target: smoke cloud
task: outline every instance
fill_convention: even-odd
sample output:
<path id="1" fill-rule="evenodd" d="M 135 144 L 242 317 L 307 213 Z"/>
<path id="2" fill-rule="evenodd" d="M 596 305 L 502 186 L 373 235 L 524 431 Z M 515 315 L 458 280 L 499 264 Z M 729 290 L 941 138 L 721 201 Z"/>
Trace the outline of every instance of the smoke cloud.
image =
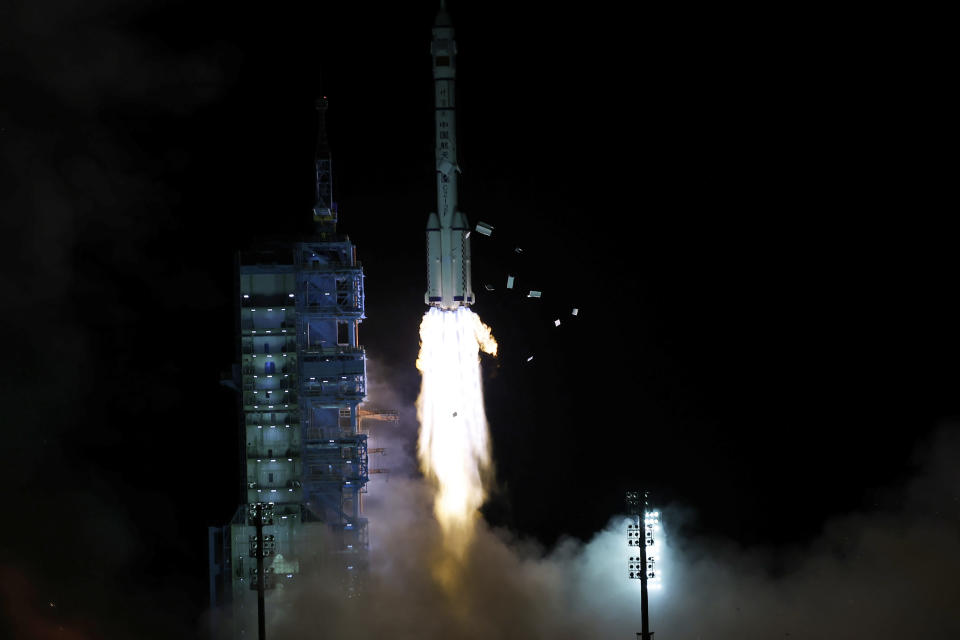
<path id="1" fill-rule="evenodd" d="M 960 541 L 958 537 L 960 473 L 952 463 L 960 453 L 960 429 L 945 426 L 916 453 L 917 474 L 902 486 L 878 493 L 876 507 L 827 521 L 814 541 L 793 548 L 743 547 L 727 540 L 688 536 L 681 533 L 697 514 L 689 505 L 668 505 L 663 508 L 664 542 L 659 563 L 664 588 L 650 593 L 652 628 L 659 636 L 688 640 L 727 638 L 763 639 L 809 637 L 845 639 L 909 637 L 943 639 L 960 637 L 960 616 L 953 605 L 960 600 Z M 466 562 L 461 598 L 452 599 L 434 580 L 429 567 L 442 542 L 427 484 L 415 475 L 413 457 L 407 454 L 396 457 L 389 480 L 377 476 L 370 484 L 371 571 L 363 598 L 346 601 L 319 578 L 272 596 L 275 608 L 286 615 L 271 617 L 271 638 L 298 638 L 321 623 L 328 638 L 390 637 L 447 640 L 556 638 L 560 639 L 631 638 L 640 629 L 639 582 L 627 578 L 626 518 L 614 514 L 606 528 L 587 541 L 564 539 L 550 550 L 517 534 L 480 523 Z M 405 399 L 382 381 L 380 368 L 371 362 L 372 395 L 379 402 L 398 402 Z M 404 422 L 381 440 L 408 441 L 401 451 L 412 451 L 415 424 L 408 421 L 413 412 L 408 399 Z"/>

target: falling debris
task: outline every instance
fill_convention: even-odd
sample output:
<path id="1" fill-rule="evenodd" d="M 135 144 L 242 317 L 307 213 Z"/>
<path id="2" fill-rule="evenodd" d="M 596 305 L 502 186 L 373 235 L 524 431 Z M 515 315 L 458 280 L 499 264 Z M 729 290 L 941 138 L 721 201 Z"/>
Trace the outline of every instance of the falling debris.
<path id="1" fill-rule="evenodd" d="M 470 237 L 471 231 L 468 230 L 465 234 L 464 238 L 467 239 Z"/>
<path id="2" fill-rule="evenodd" d="M 457 416 L 457 412 L 455 410 L 452 414 L 453 417 L 456 417 Z"/>
<path id="3" fill-rule="evenodd" d="M 523 252 L 523 249 L 519 247 L 516 247 L 515 250 L 515 252 L 519 254 Z"/>
<path id="4" fill-rule="evenodd" d="M 493 291 L 495 290 L 493 286 L 489 284 L 485 284 L 484 286 L 487 291 Z"/>
<path id="5" fill-rule="evenodd" d="M 531 290 L 528 294 L 527 298 L 540 298 L 541 296 L 541 291 Z"/>
<path id="6" fill-rule="evenodd" d="M 475 228 L 477 232 L 487 236 L 491 235 L 494 228 L 493 226 L 479 220 Z"/>
<path id="7" fill-rule="evenodd" d="M 561 322 L 559 319 L 555 319 L 554 324 L 555 322 L 555 326 L 560 326 Z"/>
<path id="8" fill-rule="evenodd" d="M 507 285 L 506 285 L 508 289 L 512 289 L 513 288 L 514 278 L 512 275 L 508 275 L 507 281 Z"/>
<path id="9" fill-rule="evenodd" d="M 532 355 L 527 358 L 527 362 L 533 361 L 532 360 L 534 356 L 533 357 Z"/>
<path id="10" fill-rule="evenodd" d="M 572 310 L 572 314 L 570 315 L 577 316 L 578 314 L 578 308 L 573 308 Z"/>

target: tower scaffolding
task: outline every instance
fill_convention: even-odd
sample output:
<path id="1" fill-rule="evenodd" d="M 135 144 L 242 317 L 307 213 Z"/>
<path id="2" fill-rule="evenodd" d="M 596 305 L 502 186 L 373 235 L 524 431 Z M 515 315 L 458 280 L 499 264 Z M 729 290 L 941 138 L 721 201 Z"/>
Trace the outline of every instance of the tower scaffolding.
<path id="1" fill-rule="evenodd" d="M 339 582 L 347 598 L 360 593 L 369 545 L 361 499 L 369 479 L 367 437 L 361 430 L 359 406 L 366 396 L 366 356 L 358 338 L 358 327 L 365 317 L 364 274 L 349 237 L 337 233 L 338 214 L 332 191 L 332 173 L 325 121 L 327 99 L 318 100 L 319 123 L 316 162 L 316 203 L 313 209 L 314 237 L 297 242 L 264 241 L 260 249 L 238 253 L 237 266 L 238 364 L 229 385 L 238 390 L 240 398 L 241 477 L 240 504 L 229 525 L 209 528 L 211 605 L 231 611 L 217 637 L 252 638 L 257 625 L 251 593 L 261 582 L 269 589 L 283 589 L 304 575 L 319 573 Z M 249 513 L 256 504 L 270 504 L 272 516 L 257 533 Z M 268 547 L 270 552 L 261 576 L 253 552 Z"/>

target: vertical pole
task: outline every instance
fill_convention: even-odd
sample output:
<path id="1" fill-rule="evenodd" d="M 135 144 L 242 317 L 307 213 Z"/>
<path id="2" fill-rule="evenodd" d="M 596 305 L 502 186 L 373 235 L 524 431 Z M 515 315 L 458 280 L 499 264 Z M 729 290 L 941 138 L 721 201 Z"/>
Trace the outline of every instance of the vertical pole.
<path id="1" fill-rule="evenodd" d="M 648 495 L 646 491 L 642 492 L 636 491 L 627 491 L 626 496 L 627 514 L 635 518 L 638 538 L 634 544 L 639 545 L 640 549 L 640 558 L 641 604 L 642 632 L 636 634 L 639 640 L 652 640 L 653 633 L 649 632 L 648 590 L 647 563 L 647 553 L 646 548 L 647 538 L 646 508 Z M 636 573 L 631 573 L 631 578 L 635 577 Z M 643 532 L 641 536 L 639 532 Z"/>
<path id="2" fill-rule="evenodd" d="M 263 503 L 258 502 L 256 508 L 255 526 L 256 528 L 257 551 L 256 555 L 257 565 L 257 574 L 258 578 L 257 587 L 258 617 L 258 640 L 265 640 L 265 603 L 264 599 L 265 585 L 265 577 L 263 557 L 264 544 L 263 529 Z"/>
<path id="3" fill-rule="evenodd" d="M 639 529 L 644 532 L 640 542 L 641 577 L 641 604 L 642 626 L 641 636 L 642 640 L 652 640 L 652 635 L 649 630 L 648 593 L 647 561 L 646 542 L 646 525 L 644 521 L 643 526 Z M 638 523 L 645 518 L 642 513 L 637 516 Z"/>

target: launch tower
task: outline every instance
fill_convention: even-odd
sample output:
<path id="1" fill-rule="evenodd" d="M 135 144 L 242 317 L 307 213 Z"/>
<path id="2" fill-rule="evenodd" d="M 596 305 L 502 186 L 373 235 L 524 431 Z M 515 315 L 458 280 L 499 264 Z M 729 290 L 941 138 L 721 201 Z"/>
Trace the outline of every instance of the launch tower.
<path id="1" fill-rule="evenodd" d="M 367 520 L 362 516 L 362 499 L 368 479 L 367 435 L 361 432 L 359 408 L 366 394 L 366 355 L 357 335 L 364 316 L 364 274 L 349 237 L 336 233 L 337 209 L 332 196 L 332 170 L 325 123 L 327 99 L 318 100 L 319 130 L 316 157 L 316 203 L 312 212 L 316 232 L 314 238 L 292 243 L 277 242 L 237 255 L 236 306 L 238 333 L 238 361 L 228 385 L 236 389 L 240 398 L 240 504 L 229 525 L 209 528 L 210 582 L 211 606 L 230 612 L 221 618 L 219 637 L 250 638 L 256 636 L 256 585 L 261 579 L 268 590 L 285 588 L 307 574 L 319 574 L 340 581 L 347 597 L 357 593 L 366 563 L 368 546 Z M 273 503 L 272 515 L 258 540 L 251 516 L 257 503 Z M 255 555 L 258 543 L 266 556 L 264 576 L 257 575 Z"/>

